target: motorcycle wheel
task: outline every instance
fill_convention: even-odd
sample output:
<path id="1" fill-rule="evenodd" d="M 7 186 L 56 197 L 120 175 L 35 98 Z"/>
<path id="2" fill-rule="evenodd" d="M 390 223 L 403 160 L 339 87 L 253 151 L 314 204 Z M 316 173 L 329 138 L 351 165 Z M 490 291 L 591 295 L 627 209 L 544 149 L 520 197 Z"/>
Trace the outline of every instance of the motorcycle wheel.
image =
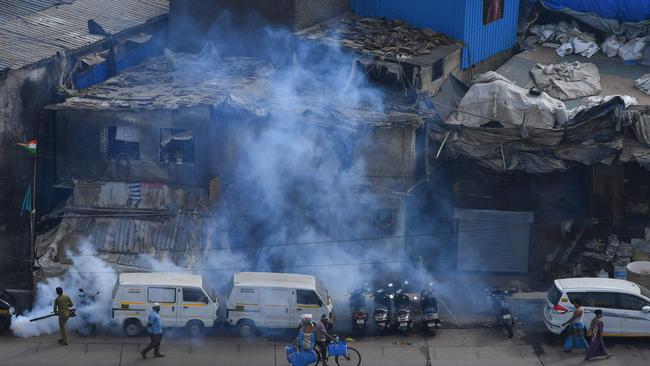
<path id="1" fill-rule="evenodd" d="M 505 327 L 507 332 L 508 338 L 512 338 L 514 336 L 514 332 L 513 325 L 511 324 L 506 324 Z"/>

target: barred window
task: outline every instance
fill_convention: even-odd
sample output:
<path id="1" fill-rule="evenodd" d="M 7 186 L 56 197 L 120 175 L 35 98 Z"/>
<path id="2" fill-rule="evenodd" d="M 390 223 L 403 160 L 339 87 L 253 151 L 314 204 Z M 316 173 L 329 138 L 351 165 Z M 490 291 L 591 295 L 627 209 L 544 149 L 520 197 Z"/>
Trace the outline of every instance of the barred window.
<path id="1" fill-rule="evenodd" d="M 160 146 L 160 161 L 166 162 L 187 163 L 193 163 L 195 157 L 193 131 L 188 129 L 177 129 L 166 128 L 161 129 Z"/>
<path id="2" fill-rule="evenodd" d="M 504 0 L 483 0 L 483 25 L 489 24 L 503 18 L 504 12 Z"/>

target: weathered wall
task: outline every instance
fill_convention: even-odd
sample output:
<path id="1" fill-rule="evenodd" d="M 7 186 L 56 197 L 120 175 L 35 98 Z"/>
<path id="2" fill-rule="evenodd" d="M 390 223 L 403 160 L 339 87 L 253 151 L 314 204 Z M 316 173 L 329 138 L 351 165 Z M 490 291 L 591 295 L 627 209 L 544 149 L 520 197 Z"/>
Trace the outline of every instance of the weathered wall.
<path id="1" fill-rule="evenodd" d="M 241 38 L 248 36 L 255 38 L 265 24 L 255 22 L 260 28 L 253 27 L 250 21 L 253 15 L 258 15 L 269 24 L 285 27 L 291 30 L 301 29 L 340 15 L 348 9 L 347 0 L 195 0 L 191 1 L 181 0 L 170 0 L 170 41 L 175 49 L 183 51 L 198 51 L 209 40 L 224 39 L 223 27 L 227 27 L 229 31 Z M 246 27 L 241 29 L 237 26 Z"/>
<path id="2" fill-rule="evenodd" d="M 176 110 L 108 111 L 62 110 L 57 112 L 57 143 L 58 161 L 57 178 L 60 182 L 74 178 L 122 181 L 161 182 L 178 184 L 206 186 L 209 180 L 216 175 L 213 157 L 215 133 L 210 123 L 210 109 L 206 106 Z M 109 159 L 103 146 L 107 143 L 101 141 L 102 128 L 110 126 L 134 126 L 138 128 L 141 138 L 139 146 L 140 160 L 119 160 Z M 160 161 L 161 128 L 192 129 L 194 134 L 194 162 L 184 162 L 180 165 L 172 161 L 166 162 Z"/>
<path id="3" fill-rule="evenodd" d="M 17 70 L 9 70 L 5 78 L 0 81 L 0 286 L 29 287 L 31 278 L 28 260 L 30 255 L 30 234 L 29 215 L 26 213 L 21 217 L 21 203 L 28 187 L 32 183 L 34 158 L 25 150 L 16 146 L 16 142 L 24 142 L 30 139 L 45 136 L 51 117 L 50 113 L 41 108 L 57 99 L 54 92 L 61 72 L 59 63 L 50 62 L 43 65 Z M 51 156 L 39 155 L 38 172 L 47 172 L 51 167 Z M 40 138 L 39 145 L 43 146 L 50 142 L 45 138 Z M 42 197 L 39 190 L 40 179 L 37 185 L 37 196 Z"/>

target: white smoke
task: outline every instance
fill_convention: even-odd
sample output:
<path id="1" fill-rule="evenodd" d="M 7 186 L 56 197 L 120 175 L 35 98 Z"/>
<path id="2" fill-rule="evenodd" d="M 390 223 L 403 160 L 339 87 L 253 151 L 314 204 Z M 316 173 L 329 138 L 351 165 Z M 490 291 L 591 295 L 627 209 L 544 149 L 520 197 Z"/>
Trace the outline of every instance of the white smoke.
<path id="1" fill-rule="evenodd" d="M 68 251 L 67 255 L 72 263 L 62 278 L 49 278 L 44 282 L 38 283 L 35 300 L 31 310 L 26 312 L 12 320 L 11 329 L 16 336 L 23 337 L 30 337 L 59 331 L 58 317 L 51 317 L 46 319 L 30 322 L 29 320 L 38 317 L 53 313 L 53 303 L 56 296 L 56 287 L 62 287 L 65 294 L 70 297 L 77 312 L 77 317 L 71 318 L 68 322 L 67 330 L 73 331 L 85 326 L 86 321 L 92 322 L 99 327 L 109 327 L 111 323 L 111 301 L 112 291 L 117 279 L 117 275 L 114 269 L 105 262 L 94 256 L 95 250 L 90 244 L 84 241 L 78 245 L 78 252 L 74 253 Z M 87 293 L 99 292 L 95 302 L 86 306 L 82 305 L 78 289 L 82 288 Z"/>

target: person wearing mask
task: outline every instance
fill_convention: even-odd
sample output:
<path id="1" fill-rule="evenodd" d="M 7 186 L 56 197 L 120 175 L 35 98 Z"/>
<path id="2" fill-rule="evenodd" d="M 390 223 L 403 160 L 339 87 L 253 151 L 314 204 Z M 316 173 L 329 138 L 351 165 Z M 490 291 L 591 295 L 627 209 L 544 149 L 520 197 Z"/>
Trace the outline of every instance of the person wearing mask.
<path id="1" fill-rule="evenodd" d="M 612 355 L 607 352 L 603 339 L 604 322 L 603 321 L 603 311 L 599 309 L 594 311 L 594 313 L 596 316 L 592 321 L 589 328 L 588 334 L 591 338 L 591 343 L 586 353 L 585 360 L 589 361 L 590 360 L 595 357 L 604 356 L 609 359 Z"/>
<path id="2" fill-rule="evenodd" d="M 62 345 L 68 345 L 68 338 L 66 330 L 66 323 L 70 317 L 73 304 L 69 296 L 63 293 L 63 289 L 61 287 L 57 287 L 56 290 L 57 296 L 54 301 L 53 308 L 53 312 L 58 315 L 60 332 L 61 338 L 57 341 Z"/>
<path id="3" fill-rule="evenodd" d="M 150 342 L 140 353 L 145 360 L 149 351 L 153 349 L 155 358 L 166 357 L 160 353 L 160 346 L 162 338 L 163 333 L 159 314 L 160 310 L 160 305 L 158 302 L 154 302 L 152 307 L 153 311 L 149 314 L 147 322 L 147 330 L 149 334 L 150 338 Z"/>
<path id="4" fill-rule="evenodd" d="M 573 302 L 575 309 L 571 318 L 566 322 L 562 324 L 564 326 L 568 325 L 567 331 L 569 332 L 564 344 L 564 352 L 570 352 L 574 348 L 587 349 L 587 344 L 584 335 L 585 325 L 584 327 L 583 314 L 584 312 L 579 299 L 575 299 Z"/>
<path id="5" fill-rule="evenodd" d="M 316 343 L 321 357 L 322 365 L 327 366 L 328 360 L 327 354 L 328 346 L 329 342 L 333 339 L 327 332 L 328 324 L 328 318 L 326 314 L 323 314 L 319 323 L 315 323 Z"/>

